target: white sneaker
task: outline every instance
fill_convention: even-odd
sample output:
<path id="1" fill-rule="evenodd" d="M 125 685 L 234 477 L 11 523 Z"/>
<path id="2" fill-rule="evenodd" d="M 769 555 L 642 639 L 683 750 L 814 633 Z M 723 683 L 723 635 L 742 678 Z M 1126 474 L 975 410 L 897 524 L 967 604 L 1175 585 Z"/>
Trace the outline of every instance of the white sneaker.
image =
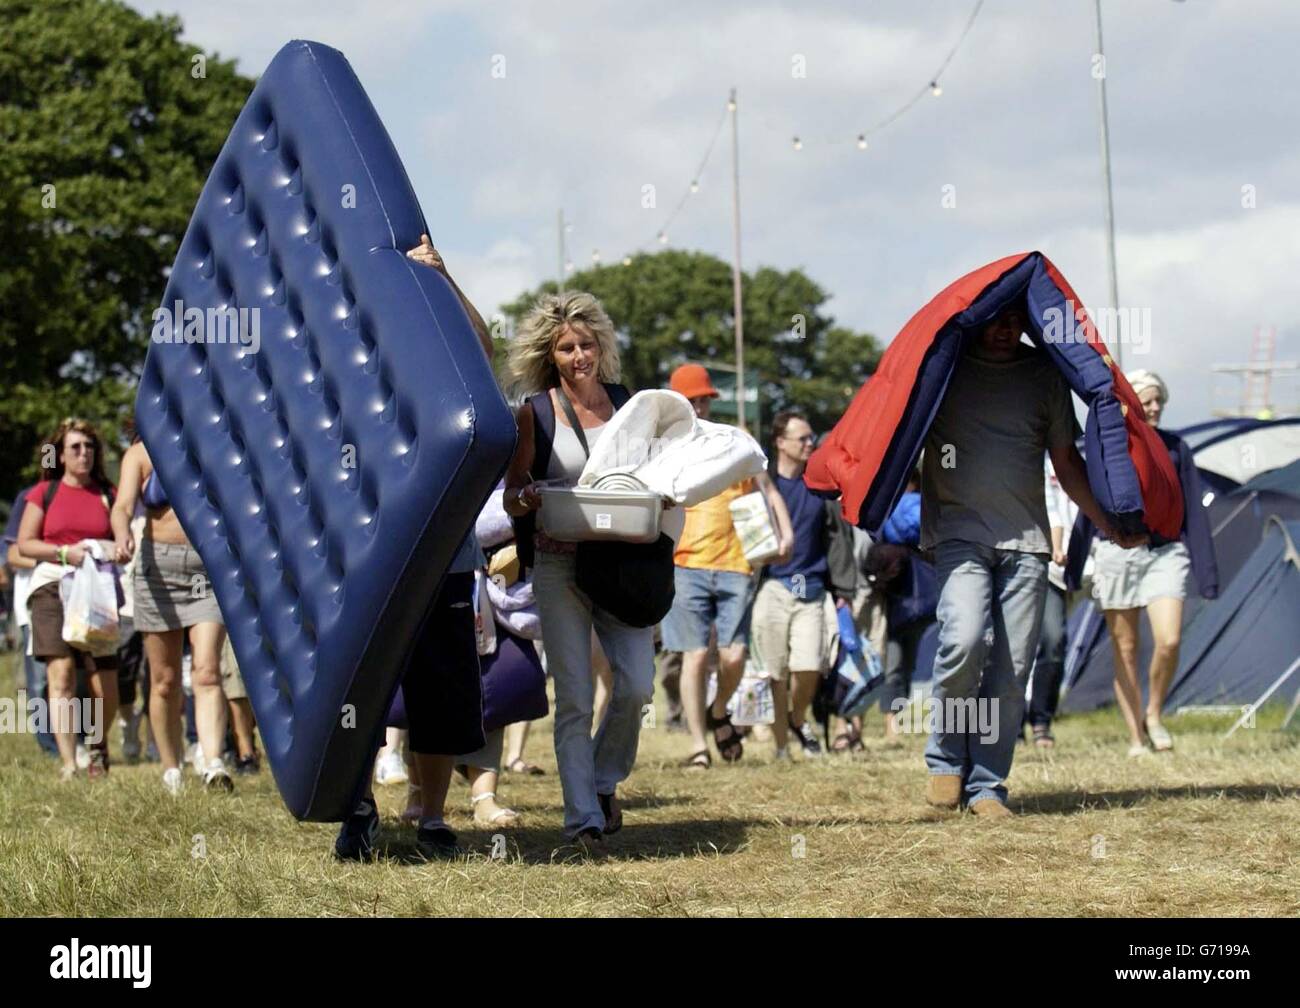
<path id="1" fill-rule="evenodd" d="M 90 764 L 90 754 L 88 749 L 82 742 L 78 742 L 76 746 L 75 758 L 76 766 L 80 769 L 87 769 Z"/>
<path id="2" fill-rule="evenodd" d="M 791 757 L 787 747 L 780 747 L 775 750 L 773 758 L 775 762 L 791 762 Z"/>
<path id="3" fill-rule="evenodd" d="M 203 773 L 203 782 L 205 787 L 214 790 L 223 790 L 227 792 L 234 792 L 234 783 L 223 760 L 219 758 L 213 758 Z"/>
<path id="4" fill-rule="evenodd" d="M 408 774 L 403 760 L 400 753 L 395 748 L 382 755 L 376 762 L 375 771 L 375 782 L 382 786 L 390 784 L 406 783 L 408 779 Z"/>
<path id="5" fill-rule="evenodd" d="M 168 769 L 163 772 L 162 777 L 163 784 L 165 788 L 171 795 L 176 796 L 180 794 L 183 788 L 183 777 L 182 772 L 179 767 L 174 767 Z"/>
<path id="6" fill-rule="evenodd" d="M 1146 756 L 1149 750 L 1146 744 L 1142 743 L 1137 743 L 1130 745 L 1128 752 L 1129 758 L 1140 758 Z"/>

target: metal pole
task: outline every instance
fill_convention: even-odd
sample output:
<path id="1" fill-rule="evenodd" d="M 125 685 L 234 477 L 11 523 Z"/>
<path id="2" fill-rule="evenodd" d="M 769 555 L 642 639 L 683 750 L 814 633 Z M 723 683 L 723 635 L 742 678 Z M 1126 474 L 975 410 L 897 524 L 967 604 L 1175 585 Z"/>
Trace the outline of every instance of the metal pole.
<path id="1" fill-rule="evenodd" d="M 735 333 L 735 344 L 736 374 L 735 391 L 737 407 L 737 425 L 741 431 L 747 430 L 745 392 L 741 257 L 740 205 L 738 147 L 738 108 L 735 87 L 731 89 L 728 106 L 731 114 L 732 134 L 733 202 L 733 240 L 734 246 L 733 269 L 733 310 Z"/>
<path id="2" fill-rule="evenodd" d="M 1100 147 L 1104 184 L 1106 240 L 1110 305 L 1113 310 L 1112 316 L 1116 321 L 1115 339 L 1111 351 L 1118 367 L 1122 368 L 1122 333 L 1120 329 L 1119 299 L 1117 289 L 1117 273 L 1115 247 L 1113 199 L 1109 145 L 1105 63 L 1102 29 L 1101 0 L 1094 0 L 1096 53 L 1102 57 L 1102 74 L 1099 80 L 1099 91 Z"/>
<path id="3" fill-rule="evenodd" d="M 564 290 L 565 259 L 564 214 L 562 207 L 558 212 L 558 278 L 557 287 L 558 293 L 563 294 Z"/>

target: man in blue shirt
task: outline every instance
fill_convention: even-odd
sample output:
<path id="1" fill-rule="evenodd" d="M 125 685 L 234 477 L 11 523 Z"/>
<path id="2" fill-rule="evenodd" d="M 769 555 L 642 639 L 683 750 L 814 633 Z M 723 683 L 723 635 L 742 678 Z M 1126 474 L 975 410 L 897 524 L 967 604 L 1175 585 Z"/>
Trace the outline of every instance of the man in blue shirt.
<path id="1" fill-rule="evenodd" d="M 847 604 L 854 594 L 856 578 L 849 527 L 839 515 L 839 504 L 815 495 L 803 482 L 803 473 L 816 440 L 806 418 L 792 410 L 777 414 L 773 427 L 773 443 L 776 450 L 773 480 L 786 505 L 795 539 L 790 561 L 766 568 L 753 608 L 751 634 L 755 656 L 771 677 L 777 717 L 773 729 L 779 758 L 786 758 L 788 732 L 793 732 L 806 756 L 820 756 L 822 749 L 806 718 L 824 667 L 827 632 L 825 592 L 829 589 L 840 607 Z"/>

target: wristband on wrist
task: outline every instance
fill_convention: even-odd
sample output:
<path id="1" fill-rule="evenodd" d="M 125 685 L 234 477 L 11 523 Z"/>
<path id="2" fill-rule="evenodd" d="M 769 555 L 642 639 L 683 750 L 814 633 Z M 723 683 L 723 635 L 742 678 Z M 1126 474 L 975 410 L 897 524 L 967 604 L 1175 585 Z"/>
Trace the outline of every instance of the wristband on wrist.
<path id="1" fill-rule="evenodd" d="M 67 546 L 60 546 L 58 549 L 58 556 L 60 563 L 66 565 L 67 563 Z"/>

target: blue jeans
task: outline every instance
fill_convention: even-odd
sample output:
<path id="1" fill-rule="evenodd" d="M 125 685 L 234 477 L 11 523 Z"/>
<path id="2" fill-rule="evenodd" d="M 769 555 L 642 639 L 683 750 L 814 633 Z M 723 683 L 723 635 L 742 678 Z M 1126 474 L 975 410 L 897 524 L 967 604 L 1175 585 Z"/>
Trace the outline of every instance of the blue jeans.
<path id="1" fill-rule="evenodd" d="M 43 702 L 48 700 L 46 663 L 27 653 L 31 629 L 28 625 L 21 627 L 21 650 L 29 715 L 33 710 L 37 699 Z M 57 744 L 51 731 L 46 730 L 35 734 L 35 739 L 40 749 L 49 755 L 58 755 Z M 45 718 L 48 726 L 49 718 Z"/>
<path id="2" fill-rule="evenodd" d="M 1066 594 L 1064 590 L 1049 583 L 1046 595 L 1040 638 L 1032 674 L 1032 686 L 1027 719 L 1030 726 L 1049 728 L 1055 715 L 1063 676 L 1066 641 Z"/>
<path id="3" fill-rule="evenodd" d="M 967 803 L 989 798 L 1005 803 L 1007 793 L 1004 782 L 1010 770 L 1023 718 L 1027 680 L 1037 645 L 1047 584 L 1047 556 L 997 549 L 966 541 L 948 540 L 938 544 L 935 551 L 939 591 L 937 618 L 940 625 L 932 694 L 938 719 L 925 751 L 930 774 L 960 775 L 964 780 L 964 798 Z"/>
<path id="4" fill-rule="evenodd" d="M 576 585 L 575 557 L 538 551 L 533 580 L 549 673 L 553 680 L 555 697 L 554 740 L 564 804 L 564 828 L 571 837 L 588 826 L 603 829 L 606 824 L 598 796 L 614 793 L 617 786 L 630 775 L 636 759 L 643 714 L 653 698 L 655 674 L 653 628 L 632 628 L 598 606 Z M 593 739 L 594 686 L 591 646 L 593 629 L 612 668 L 613 686 L 602 722 Z"/>
<path id="5" fill-rule="evenodd" d="M 671 610 L 661 625 L 664 650 L 683 652 L 706 649 L 709 645 L 710 632 L 716 626 L 718 648 L 748 643 L 750 615 L 753 598 L 753 579 L 750 575 L 731 571 L 698 569 L 676 566 L 675 571 L 675 595 Z"/>

